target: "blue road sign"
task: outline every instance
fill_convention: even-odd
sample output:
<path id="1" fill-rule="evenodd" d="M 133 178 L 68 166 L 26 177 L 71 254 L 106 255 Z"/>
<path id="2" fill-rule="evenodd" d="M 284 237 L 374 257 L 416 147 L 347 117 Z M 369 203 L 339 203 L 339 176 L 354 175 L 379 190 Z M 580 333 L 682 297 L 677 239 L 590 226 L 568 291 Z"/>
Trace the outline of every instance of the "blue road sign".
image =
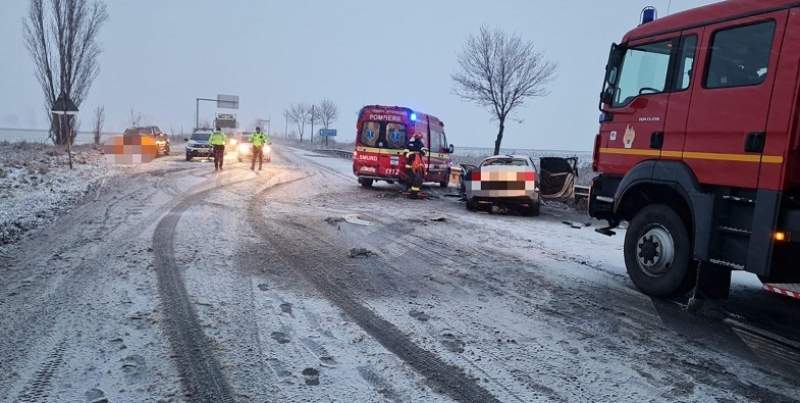
<path id="1" fill-rule="evenodd" d="M 322 137 L 333 137 L 337 136 L 337 130 L 335 129 L 320 129 L 319 132 L 319 136 Z"/>

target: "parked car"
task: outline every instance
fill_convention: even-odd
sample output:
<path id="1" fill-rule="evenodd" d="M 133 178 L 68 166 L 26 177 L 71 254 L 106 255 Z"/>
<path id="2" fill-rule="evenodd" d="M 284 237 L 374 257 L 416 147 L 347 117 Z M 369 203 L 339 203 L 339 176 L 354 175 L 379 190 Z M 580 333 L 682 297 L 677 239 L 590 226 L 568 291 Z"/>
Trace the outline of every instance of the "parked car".
<path id="1" fill-rule="evenodd" d="M 122 137 L 139 136 L 149 138 L 149 141 L 140 141 L 140 144 L 156 144 L 156 156 L 165 156 L 170 154 L 171 149 L 169 136 L 157 126 L 144 126 L 142 127 L 132 127 L 125 130 Z"/>
<path id="2" fill-rule="evenodd" d="M 527 215 L 538 215 L 540 210 L 540 191 L 537 185 L 537 172 L 534 163 L 528 156 L 505 155 L 498 155 L 484 159 L 479 166 L 465 166 L 462 183 L 467 209 L 472 211 L 487 207 L 497 206 L 517 209 Z"/>
<path id="3" fill-rule="evenodd" d="M 209 129 L 195 129 L 190 138 L 185 139 L 186 143 L 185 153 L 186 155 L 186 161 L 190 161 L 196 157 L 203 157 L 210 158 L 212 155 L 212 148 L 208 141 L 212 131 Z"/>

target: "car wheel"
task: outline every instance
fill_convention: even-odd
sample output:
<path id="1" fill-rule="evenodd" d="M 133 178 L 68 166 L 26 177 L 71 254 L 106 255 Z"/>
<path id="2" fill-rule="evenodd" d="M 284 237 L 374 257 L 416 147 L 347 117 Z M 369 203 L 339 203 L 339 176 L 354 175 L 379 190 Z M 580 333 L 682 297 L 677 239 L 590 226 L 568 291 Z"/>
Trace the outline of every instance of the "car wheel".
<path id="1" fill-rule="evenodd" d="M 359 178 L 358 181 L 361 186 L 365 188 L 371 188 L 373 185 L 373 179 Z"/>
<path id="2" fill-rule="evenodd" d="M 192 156 L 190 154 L 186 154 L 186 161 L 190 161 L 192 160 Z"/>
<path id="3" fill-rule="evenodd" d="M 537 203 L 532 203 L 525 207 L 524 211 L 525 215 L 530 216 L 539 216 L 540 214 L 540 208 L 541 206 L 539 202 L 535 202 Z"/>
<path id="4" fill-rule="evenodd" d="M 696 279 L 696 264 L 692 259 L 692 248 L 686 226 L 680 216 L 668 206 L 659 204 L 647 206 L 637 213 L 631 222 L 625 237 L 624 252 L 626 267 L 630 277 L 639 290 L 648 295 L 663 298 L 683 295 L 693 287 Z"/>

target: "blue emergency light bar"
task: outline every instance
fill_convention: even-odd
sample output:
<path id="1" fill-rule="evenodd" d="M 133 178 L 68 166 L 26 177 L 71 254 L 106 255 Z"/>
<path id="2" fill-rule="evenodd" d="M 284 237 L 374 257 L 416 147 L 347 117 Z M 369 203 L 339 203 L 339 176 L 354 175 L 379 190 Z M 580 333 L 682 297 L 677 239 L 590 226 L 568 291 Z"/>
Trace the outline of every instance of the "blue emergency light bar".
<path id="1" fill-rule="evenodd" d="M 641 13 L 641 25 L 643 25 L 652 22 L 657 19 L 657 12 L 656 8 L 652 6 L 648 6 L 643 9 Z"/>
<path id="2" fill-rule="evenodd" d="M 417 114 L 412 112 L 409 117 L 411 121 L 412 121 L 416 122 L 417 120 Z"/>

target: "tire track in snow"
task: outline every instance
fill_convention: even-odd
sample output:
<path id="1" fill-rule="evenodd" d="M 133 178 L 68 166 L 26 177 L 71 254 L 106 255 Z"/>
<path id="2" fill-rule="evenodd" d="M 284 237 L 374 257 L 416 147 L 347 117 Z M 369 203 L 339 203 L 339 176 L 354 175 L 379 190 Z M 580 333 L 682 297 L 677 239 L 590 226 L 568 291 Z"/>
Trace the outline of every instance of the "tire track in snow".
<path id="1" fill-rule="evenodd" d="M 249 209 L 249 213 L 257 231 L 263 236 L 269 239 L 270 243 L 285 260 L 291 266 L 316 288 L 318 292 L 345 313 L 389 351 L 396 355 L 429 381 L 441 392 L 460 402 L 479 402 L 483 403 L 500 402 L 493 395 L 465 373 L 463 369 L 447 363 L 435 354 L 420 347 L 404 335 L 403 331 L 358 301 L 356 297 L 340 286 L 326 274 L 326 267 L 343 265 L 341 255 L 328 252 L 329 248 L 312 233 L 300 230 L 294 225 L 283 225 L 278 232 L 270 227 L 276 223 L 266 220 L 261 210 L 265 202 L 264 197 L 276 187 L 261 191 L 253 200 Z M 303 248 L 296 247 L 304 244 Z"/>
<path id="2" fill-rule="evenodd" d="M 255 177 L 214 186 L 191 195 L 172 208 L 158 224 L 153 236 L 153 246 L 158 284 L 158 290 L 165 316 L 164 326 L 171 346 L 175 354 L 182 384 L 191 397 L 191 401 L 214 402 L 231 402 L 235 401 L 232 389 L 225 378 L 221 366 L 214 355 L 211 341 L 204 333 L 193 305 L 189 298 L 182 274 L 176 262 L 174 246 L 177 225 L 184 213 L 195 204 L 201 201 L 210 193 L 225 187 L 254 180 L 260 177 Z"/>

